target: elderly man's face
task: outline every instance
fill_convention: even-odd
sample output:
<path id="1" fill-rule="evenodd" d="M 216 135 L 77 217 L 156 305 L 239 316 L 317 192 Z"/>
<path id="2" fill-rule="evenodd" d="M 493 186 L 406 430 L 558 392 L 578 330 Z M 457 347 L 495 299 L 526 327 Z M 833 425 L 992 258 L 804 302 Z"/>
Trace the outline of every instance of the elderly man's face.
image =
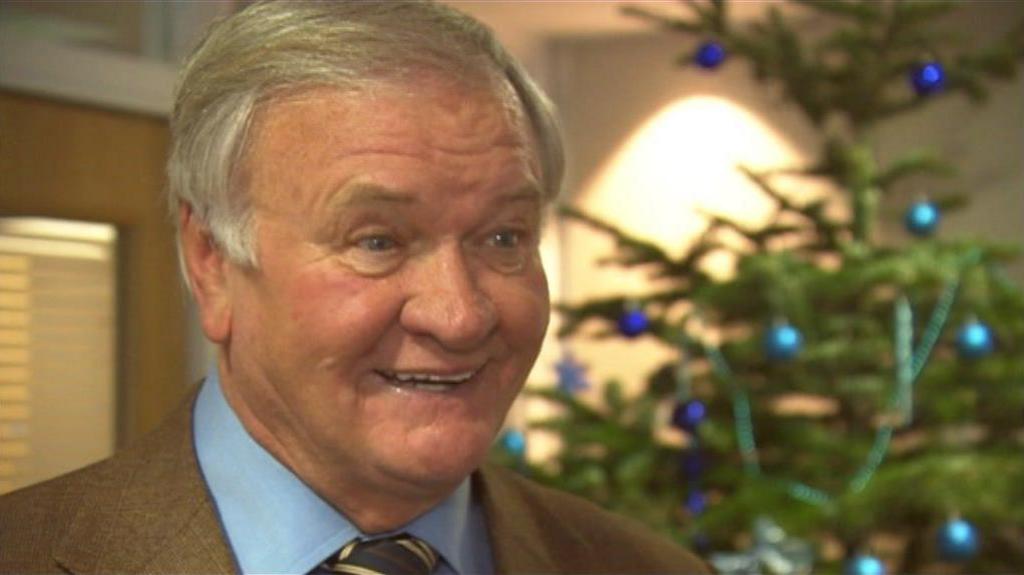
<path id="1" fill-rule="evenodd" d="M 347 95 L 331 89 L 312 90 L 259 111 L 243 177 L 254 206 L 258 270 L 229 267 L 230 333 L 226 339 L 225 392 L 251 432 L 299 474 L 329 470 L 380 488 L 451 486 L 480 463 L 537 355 L 549 317 L 548 291 L 537 249 L 541 208 L 538 162 L 520 114 L 490 91 L 428 78 L 414 86 L 399 85 L 364 95 Z"/>

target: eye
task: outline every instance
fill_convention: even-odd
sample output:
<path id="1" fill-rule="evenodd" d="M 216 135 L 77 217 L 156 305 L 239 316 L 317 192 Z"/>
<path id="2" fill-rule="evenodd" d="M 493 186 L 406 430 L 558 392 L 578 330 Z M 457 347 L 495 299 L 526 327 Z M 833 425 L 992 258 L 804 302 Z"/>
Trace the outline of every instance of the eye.
<path id="1" fill-rule="evenodd" d="M 360 248 L 372 252 L 384 252 L 393 250 L 397 248 L 397 242 L 394 238 L 384 235 L 374 235 L 358 239 L 356 245 Z"/>
<path id="2" fill-rule="evenodd" d="M 342 262 L 355 272 L 369 276 L 378 276 L 392 272 L 400 266 L 407 254 L 408 245 L 401 235 L 388 231 L 368 231 L 360 234 L 356 233 L 350 240 L 346 241 L 339 254 Z"/>
<path id="3" fill-rule="evenodd" d="M 520 232 L 512 230 L 502 230 L 491 235 L 488 240 L 488 244 L 491 246 L 501 248 L 517 248 L 521 243 L 522 239 L 522 235 Z"/>
<path id="4" fill-rule="evenodd" d="M 484 262 L 493 269 L 502 273 L 516 273 L 522 270 L 529 261 L 536 249 L 535 234 L 528 228 L 520 227 L 512 228 L 499 228 L 482 236 L 477 252 Z"/>

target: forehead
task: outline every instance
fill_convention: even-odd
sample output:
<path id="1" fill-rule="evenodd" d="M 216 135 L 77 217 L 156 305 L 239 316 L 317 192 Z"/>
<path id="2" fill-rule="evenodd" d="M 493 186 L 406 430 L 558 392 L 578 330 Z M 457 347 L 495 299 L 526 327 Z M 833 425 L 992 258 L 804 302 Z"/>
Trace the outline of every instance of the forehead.
<path id="1" fill-rule="evenodd" d="M 468 81 L 435 74 L 424 74 L 400 80 L 381 80 L 358 88 L 314 87 L 277 95 L 257 107 L 248 139 L 250 148 L 264 148 L 290 133 L 300 135 L 301 142 L 323 144 L 338 150 L 355 144 L 364 139 L 413 138 L 418 143 L 456 152 L 471 142 L 460 140 L 464 136 L 501 134 L 501 143 L 534 145 L 531 132 L 517 96 L 506 80 L 493 79 Z"/>
<path id="2" fill-rule="evenodd" d="M 239 181 L 250 190 L 251 199 L 259 204 L 271 199 L 266 194 L 282 197 L 310 197 L 310 191 L 291 186 L 318 188 L 321 192 L 353 168 L 353 162 L 367 162 L 376 157 L 406 158 L 427 169 L 445 170 L 475 181 L 495 158 L 496 150 L 514 150 L 534 180 L 540 180 L 535 144 L 516 95 L 507 82 L 470 82 L 434 75 L 426 75 L 411 81 L 381 83 L 357 90 L 345 90 L 333 87 L 317 87 L 278 96 L 258 108 L 252 125 Z M 375 161 L 373 167 L 386 165 Z"/>

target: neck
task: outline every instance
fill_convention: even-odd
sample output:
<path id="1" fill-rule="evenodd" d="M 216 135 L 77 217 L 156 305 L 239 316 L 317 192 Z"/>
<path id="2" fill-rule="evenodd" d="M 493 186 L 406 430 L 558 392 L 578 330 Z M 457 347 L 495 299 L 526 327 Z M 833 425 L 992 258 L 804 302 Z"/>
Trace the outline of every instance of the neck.
<path id="1" fill-rule="evenodd" d="M 221 374 L 221 389 L 227 402 L 251 437 L 280 463 L 288 469 L 320 497 L 340 512 L 364 534 L 375 534 L 393 531 L 409 523 L 443 501 L 458 487 L 459 483 L 438 482 L 425 485 L 420 483 L 413 484 L 379 470 L 369 469 L 357 462 L 343 461 L 311 452 L 301 438 L 283 437 L 272 433 L 243 400 L 236 395 L 231 385 L 225 385 L 224 370 Z"/>
<path id="2" fill-rule="evenodd" d="M 393 531 L 409 523 L 439 504 L 455 490 L 458 485 L 412 485 L 395 478 L 361 469 L 354 474 L 352 464 L 329 464 L 306 457 L 304 451 L 284 446 L 257 424 L 251 430 L 247 424 L 247 429 L 256 441 L 323 499 L 339 511 L 364 534 L 375 534 Z"/>

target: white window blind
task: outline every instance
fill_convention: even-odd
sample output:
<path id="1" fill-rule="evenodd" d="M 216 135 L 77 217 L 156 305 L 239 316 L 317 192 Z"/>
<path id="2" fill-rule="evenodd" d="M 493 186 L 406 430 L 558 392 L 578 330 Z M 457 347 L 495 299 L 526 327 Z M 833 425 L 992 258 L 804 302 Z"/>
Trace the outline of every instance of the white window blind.
<path id="1" fill-rule="evenodd" d="M 0 494 L 67 472 L 111 454 L 114 446 L 116 423 L 115 397 L 116 359 L 116 229 L 110 225 L 35 218 L 0 218 Z"/>

